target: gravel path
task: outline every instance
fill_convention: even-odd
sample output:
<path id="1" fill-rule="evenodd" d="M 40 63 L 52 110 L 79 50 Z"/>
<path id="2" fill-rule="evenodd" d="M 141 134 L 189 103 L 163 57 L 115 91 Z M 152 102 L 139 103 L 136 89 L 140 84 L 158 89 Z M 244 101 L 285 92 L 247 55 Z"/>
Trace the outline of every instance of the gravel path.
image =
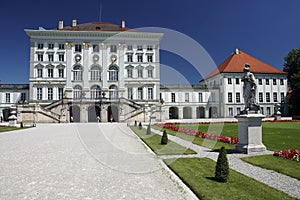
<path id="1" fill-rule="evenodd" d="M 189 190 L 182 186 L 178 180 L 165 168 L 160 159 L 148 151 L 135 134 L 124 124 L 40 124 L 35 128 L 27 129 L 4 133 L 0 133 L 0 200 L 38 199 L 115 199 L 196 199 L 195 195 Z"/>
<path id="2" fill-rule="evenodd" d="M 274 171 L 265 169 L 249 164 L 245 162 L 240 159 L 242 157 L 259 155 L 268 154 L 272 154 L 272 151 L 267 151 L 263 153 L 251 154 L 252 155 L 234 153 L 232 154 L 227 154 L 229 162 L 230 168 L 263 183 L 288 194 L 293 197 L 300 199 L 300 181 L 294 178 L 278 173 Z M 181 155 L 176 157 L 207 157 L 215 161 L 216 161 L 218 156 L 218 152 L 211 152 L 211 150 L 207 148 L 196 145 L 191 142 L 182 139 L 172 135 L 168 135 L 169 139 L 181 145 L 191 149 L 197 152 L 197 154 L 191 156 Z M 162 132 L 157 130 L 153 129 L 151 131 L 162 136 Z M 161 158 L 173 158 L 176 156 L 165 156 Z"/>

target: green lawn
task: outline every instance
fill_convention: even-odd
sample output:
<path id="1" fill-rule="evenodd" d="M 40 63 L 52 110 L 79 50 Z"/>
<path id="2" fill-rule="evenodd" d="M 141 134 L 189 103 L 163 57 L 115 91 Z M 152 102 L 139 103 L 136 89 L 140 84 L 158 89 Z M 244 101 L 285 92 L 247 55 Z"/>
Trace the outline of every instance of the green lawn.
<path id="1" fill-rule="evenodd" d="M 191 154 L 196 154 L 196 152 L 190 149 L 188 149 L 180 145 L 169 140 L 168 144 L 166 145 L 162 145 L 161 142 L 161 136 L 153 133 L 149 134 L 151 135 L 146 135 L 146 129 L 144 129 L 144 128 L 140 130 L 138 127 L 131 127 L 132 130 L 149 146 L 156 154 L 161 155 L 172 155 Z"/>
<path id="2" fill-rule="evenodd" d="M 300 180 L 300 162 L 293 161 L 291 160 L 285 159 L 271 155 L 262 155 L 264 156 L 260 156 L 246 157 L 241 159 L 251 164 L 264 168 L 273 170 L 278 172 L 295 178 L 299 180 Z"/>
<path id="3" fill-rule="evenodd" d="M 4 132 L 18 130 L 24 129 L 24 128 L 10 127 L 5 127 L 7 126 L 2 127 L 1 125 L 0 130 L 0 132 Z M 27 128 L 26 126 L 25 128 Z"/>
<path id="4" fill-rule="evenodd" d="M 284 193 L 274 189 L 251 178 L 250 178 L 232 170 L 230 170 L 230 175 L 228 183 L 221 183 L 217 182 L 213 179 L 214 175 L 215 167 L 216 163 L 208 158 L 181 158 L 177 159 L 169 159 L 165 161 L 174 172 L 191 188 L 200 199 L 223 200 L 221 199 L 227 200 L 228 199 L 232 200 L 239 199 L 255 200 L 262 199 L 260 200 L 269 199 L 295 199 L 290 197 Z"/>

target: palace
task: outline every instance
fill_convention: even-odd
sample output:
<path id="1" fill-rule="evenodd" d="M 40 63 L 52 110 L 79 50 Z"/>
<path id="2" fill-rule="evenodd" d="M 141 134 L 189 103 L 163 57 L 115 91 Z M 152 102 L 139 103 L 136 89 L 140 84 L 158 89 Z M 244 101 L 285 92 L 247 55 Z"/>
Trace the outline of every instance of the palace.
<path id="1" fill-rule="evenodd" d="M 100 121 L 104 122 L 111 121 L 162 121 L 170 119 L 191 119 L 221 117 L 232 117 L 238 114 L 243 108 L 242 78 L 244 63 L 251 64 L 251 72 L 255 75 L 258 88 L 257 98 L 261 106 L 261 112 L 270 117 L 274 112 L 274 104 L 281 104 L 283 114 L 287 115 L 287 101 L 286 97 L 287 91 L 287 78 L 286 73 L 271 66 L 237 49 L 216 69 L 195 85 L 160 85 L 160 60 L 159 56 L 160 42 L 163 38 L 163 33 L 141 32 L 127 28 L 124 21 L 119 25 L 102 22 L 93 22 L 81 24 L 77 24 L 77 20 L 73 19 L 70 26 L 65 26 L 63 21 L 59 20 L 57 29 L 47 30 L 41 27 L 37 30 L 24 29 L 30 40 L 30 72 L 29 85 L 16 86 L 4 85 L 0 87 L 0 114 L 7 122 L 9 110 L 16 108 L 19 122 L 93 122 Z M 8 99 L 15 92 L 14 99 Z"/>

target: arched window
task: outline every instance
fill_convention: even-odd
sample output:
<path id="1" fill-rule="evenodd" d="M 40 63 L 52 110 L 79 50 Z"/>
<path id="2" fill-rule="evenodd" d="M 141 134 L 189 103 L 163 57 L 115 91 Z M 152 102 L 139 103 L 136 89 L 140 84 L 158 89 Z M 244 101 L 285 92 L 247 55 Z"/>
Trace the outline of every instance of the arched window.
<path id="1" fill-rule="evenodd" d="M 95 81 L 100 81 L 101 79 L 101 69 L 99 65 L 95 65 L 91 67 L 90 76 L 90 80 Z"/>
<path id="2" fill-rule="evenodd" d="M 112 65 L 111 67 L 110 65 L 108 72 L 109 70 L 109 80 L 112 81 L 118 81 L 118 72 L 119 70 L 117 66 L 116 65 Z"/>
<path id="3" fill-rule="evenodd" d="M 75 65 L 73 69 L 73 80 L 76 81 L 82 81 L 82 67 L 79 65 Z"/>
<path id="4" fill-rule="evenodd" d="M 118 87 L 115 85 L 111 85 L 109 88 L 109 98 L 112 99 L 117 99 L 118 97 Z"/>
<path id="5" fill-rule="evenodd" d="M 82 96 L 82 87 L 78 85 L 76 85 L 73 90 L 73 98 L 76 99 L 80 99 Z"/>
<path id="6" fill-rule="evenodd" d="M 96 85 L 92 86 L 90 91 L 90 95 L 92 99 L 99 99 L 101 95 L 101 90 L 100 86 Z"/>

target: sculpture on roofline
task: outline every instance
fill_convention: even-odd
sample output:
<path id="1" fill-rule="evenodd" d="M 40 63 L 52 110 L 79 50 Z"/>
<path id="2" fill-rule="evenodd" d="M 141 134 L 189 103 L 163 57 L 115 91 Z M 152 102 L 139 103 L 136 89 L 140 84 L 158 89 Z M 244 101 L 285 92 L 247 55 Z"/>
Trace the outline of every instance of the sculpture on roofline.
<path id="1" fill-rule="evenodd" d="M 253 73 L 250 72 L 250 66 L 249 64 L 245 64 L 244 70 L 243 70 L 245 74 L 244 75 L 242 78 L 242 82 L 244 82 L 243 89 L 243 94 L 245 106 L 244 110 L 240 113 L 242 114 L 255 113 L 259 113 L 260 111 L 260 107 L 258 103 L 256 101 L 256 94 L 257 86 L 255 82 L 255 78 L 253 74 Z"/>

